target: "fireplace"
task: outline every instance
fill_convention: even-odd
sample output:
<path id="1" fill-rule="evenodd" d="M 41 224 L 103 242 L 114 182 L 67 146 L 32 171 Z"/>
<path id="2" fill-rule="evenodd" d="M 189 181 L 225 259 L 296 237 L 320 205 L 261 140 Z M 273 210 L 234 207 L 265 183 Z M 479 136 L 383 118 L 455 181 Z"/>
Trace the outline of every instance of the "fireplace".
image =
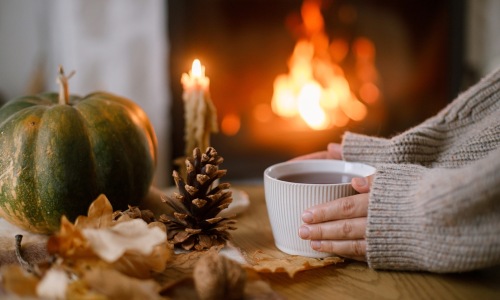
<path id="1" fill-rule="evenodd" d="M 184 124 L 180 75 L 190 69 L 192 61 L 197 58 L 202 61 L 211 80 L 210 92 L 217 110 L 220 132 L 212 136 L 212 144 L 225 159 L 224 167 L 228 169 L 227 180 L 260 179 L 263 171 L 268 165 L 310 152 L 323 150 L 328 142 L 339 142 L 343 133 L 347 130 L 359 133 L 388 137 L 417 124 L 443 107 L 458 93 L 461 84 L 463 7 L 463 1 L 326 0 L 322 1 L 262 0 L 213 0 L 169 1 L 168 11 L 170 50 L 170 76 L 172 91 L 172 160 L 184 154 L 183 129 Z"/>

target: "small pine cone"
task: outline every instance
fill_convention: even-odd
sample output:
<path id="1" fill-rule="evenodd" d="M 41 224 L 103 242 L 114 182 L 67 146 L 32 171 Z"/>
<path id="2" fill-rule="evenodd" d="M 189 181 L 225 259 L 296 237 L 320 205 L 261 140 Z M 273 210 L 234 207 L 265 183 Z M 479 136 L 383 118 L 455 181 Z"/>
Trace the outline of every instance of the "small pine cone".
<path id="1" fill-rule="evenodd" d="M 220 170 L 219 165 L 223 162 L 223 158 L 219 156 L 214 148 L 210 147 L 203 153 L 197 147 L 193 152 L 193 157 L 186 158 L 186 179 L 182 178 L 175 170 L 172 174 L 179 193 L 163 197 L 163 201 L 169 208 L 167 213 L 160 216 L 160 221 L 165 223 L 167 227 L 167 238 L 169 242 L 188 250 L 194 249 L 199 250 L 207 249 L 219 245 L 225 245 L 230 236 L 227 230 L 234 230 L 236 221 L 231 218 L 218 217 L 219 212 L 227 208 L 232 201 L 232 193 L 228 190 L 230 186 L 227 182 L 213 186 L 217 180 L 226 174 L 226 170 Z"/>

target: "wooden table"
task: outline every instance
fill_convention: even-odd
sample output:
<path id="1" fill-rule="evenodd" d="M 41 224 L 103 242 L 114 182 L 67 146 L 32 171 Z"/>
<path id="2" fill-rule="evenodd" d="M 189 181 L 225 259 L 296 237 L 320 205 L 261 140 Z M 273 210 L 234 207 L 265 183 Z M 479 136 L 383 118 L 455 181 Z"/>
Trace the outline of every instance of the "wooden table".
<path id="1" fill-rule="evenodd" d="M 366 263 L 347 261 L 343 263 L 300 272 L 293 279 L 283 273 L 263 274 L 262 278 L 269 281 L 274 290 L 288 299 L 371 299 L 500 299 L 500 266 L 495 268 L 467 273 L 455 274 L 435 274 L 419 272 L 376 271 L 367 267 Z M 276 251 L 265 204 L 263 185 L 234 186 L 248 193 L 251 203 L 248 209 L 238 217 L 237 229 L 232 233 L 234 244 L 247 253 L 252 253 L 258 250 Z"/>

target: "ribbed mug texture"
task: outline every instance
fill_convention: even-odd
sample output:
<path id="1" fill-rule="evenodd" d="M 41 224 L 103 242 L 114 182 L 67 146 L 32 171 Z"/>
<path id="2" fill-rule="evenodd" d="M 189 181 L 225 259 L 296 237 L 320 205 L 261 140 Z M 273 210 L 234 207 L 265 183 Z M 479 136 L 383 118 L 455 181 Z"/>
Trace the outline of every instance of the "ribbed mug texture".
<path id="1" fill-rule="evenodd" d="M 315 205 L 332 200 L 352 195 L 356 193 L 350 183 L 340 184 L 310 184 L 286 182 L 278 179 L 282 175 L 290 173 L 298 173 L 306 171 L 319 171 L 344 172 L 362 177 L 370 175 L 374 172 L 374 168 L 365 165 L 355 164 L 356 169 L 349 165 L 346 172 L 346 162 L 331 160 L 310 160 L 306 161 L 292 161 L 279 164 L 269 167 L 264 173 L 264 182 L 266 203 L 276 247 L 282 251 L 289 254 L 320 258 L 330 256 L 330 254 L 316 251 L 310 247 L 310 241 L 301 239 L 298 235 L 299 227 L 303 224 L 301 217 L 303 211 Z M 295 164 L 291 166 L 285 164 Z"/>

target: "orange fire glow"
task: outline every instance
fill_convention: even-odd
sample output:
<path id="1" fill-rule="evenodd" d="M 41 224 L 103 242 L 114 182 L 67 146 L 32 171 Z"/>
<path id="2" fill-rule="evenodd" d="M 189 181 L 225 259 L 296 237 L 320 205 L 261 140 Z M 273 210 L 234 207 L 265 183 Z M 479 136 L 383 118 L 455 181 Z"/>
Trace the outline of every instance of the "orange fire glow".
<path id="1" fill-rule="evenodd" d="M 324 23 L 320 9 L 320 1 L 314 0 L 305 0 L 302 6 L 301 12 L 306 38 L 300 39 L 296 44 L 289 61 L 289 73 L 280 75 L 274 80 L 274 92 L 271 105 L 273 112 L 279 116 L 287 118 L 301 117 L 310 128 L 317 130 L 346 126 L 350 120 L 359 121 L 363 120 L 367 114 L 367 104 L 371 104 L 377 101 L 380 93 L 376 84 L 377 74 L 374 63 L 375 57 L 375 46 L 368 38 L 357 38 L 352 45 L 341 39 L 335 39 L 330 42 L 324 30 Z M 339 65 L 349 52 L 351 47 L 355 60 L 355 73 L 360 84 L 359 90 L 355 93 L 344 75 L 344 71 Z"/>

